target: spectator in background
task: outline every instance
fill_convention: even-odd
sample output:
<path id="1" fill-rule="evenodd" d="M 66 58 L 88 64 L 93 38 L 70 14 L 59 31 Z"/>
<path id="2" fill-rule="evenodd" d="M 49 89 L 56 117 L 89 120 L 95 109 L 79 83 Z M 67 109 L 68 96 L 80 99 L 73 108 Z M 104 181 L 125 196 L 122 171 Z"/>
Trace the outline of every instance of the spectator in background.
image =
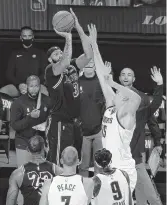
<path id="1" fill-rule="evenodd" d="M 17 97 L 21 94 L 25 94 L 27 91 L 26 83 L 26 79 L 31 75 L 35 75 L 39 77 L 42 85 L 44 82 L 44 72 L 45 68 L 47 65 L 47 57 L 44 51 L 38 49 L 33 47 L 34 35 L 33 30 L 29 27 L 26 26 L 21 28 L 21 32 L 20 39 L 22 44 L 22 48 L 17 50 L 13 51 L 8 62 L 8 66 L 6 75 L 8 80 L 10 84 L 0 89 L 0 92 L 5 93 L 13 97 Z M 41 86 L 41 91 L 46 94 L 47 94 L 47 89 L 43 86 Z"/>
<path id="2" fill-rule="evenodd" d="M 157 123 L 153 115 L 160 105 L 162 101 L 163 87 L 163 80 L 160 72 L 159 70 L 159 75 L 157 75 L 157 80 L 156 78 L 157 86 L 153 96 L 153 100 L 151 104 L 150 103 L 148 97 L 143 93 L 139 91 L 135 88 L 134 89 L 133 84 L 135 80 L 135 75 L 133 70 L 129 68 L 125 68 L 121 71 L 119 79 L 122 85 L 132 90 L 140 95 L 141 99 L 141 103 L 137 112 L 136 113 L 136 126 L 131 143 L 131 149 L 132 155 L 136 162 L 137 178 L 137 182 L 135 190 L 136 198 L 136 205 L 145 205 L 147 201 L 153 205 L 161 205 L 161 201 L 155 190 L 155 189 L 152 183 L 146 170 L 145 163 L 142 158 L 142 154 L 144 153 L 145 149 L 145 126 L 147 122 L 148 124 L 149 125 L 155 125 L 153 126 L 154 127 L 150 126 L 149 127 L 155 139 L 155 145 L 159 153 L 161 153 L 162 149 L 160 145 L 160 137 L 161 137 L 159 128 Z M 150 123 L 150 121 L 154 121 L 154 123 Z"/>
<path id="3" fill-rule="evenodd" d="M 105 105 L 105 101 L 103 95 L 98 79 L 95 72 L 95 66 L 93 60 L 91 60 L 88 65 L 84 68 L 83 73 L 83 75 L 79 78 L 80 90 L 80 115 L 82 123 L 83 134 L 82 155 L 82 163 L 80 166 L 80 174 L 84 176 L 88 177 L 90 161 L 91 161 L 91 149 L 93 145 L 93 155 L 94 155 L 96 151 L 102 148 L 102 138 L 101 125 L 103 113 Z"/>
<path id="4" fill-rule="evenodd" d="M 40 79 L 36 76 L 32 76 L 28 77 L 26 82 L 27 88 L 27 94 L 21 96 L 13 102 L 12 106 L 11 107 L 11 124 L 12 128 L 16 131 L 16 140 L 15 138 L 16 153 L 17 163 L 18 167 L 27 162 L 31 159 L 31 154 L 27 151 L 28 141 L 30 138 L 36 134 L 43 132 L 43 136 L 44 136 L 45 126 L 45 122 L 49 114 L 50 106 L 50 98 L 40 93 Z"/>

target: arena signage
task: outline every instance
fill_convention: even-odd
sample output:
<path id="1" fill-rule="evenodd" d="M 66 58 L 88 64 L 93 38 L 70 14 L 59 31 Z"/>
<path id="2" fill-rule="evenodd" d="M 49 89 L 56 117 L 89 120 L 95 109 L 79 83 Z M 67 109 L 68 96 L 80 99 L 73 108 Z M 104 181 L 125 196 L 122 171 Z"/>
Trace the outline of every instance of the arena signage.
<path id="1" fill-rule="evenodd" d="M 122 33 L 128 33 L 161 34 L 166 34 L 166 26 L 167 20 L 165 7 L 150 7 L 152 6 L 134 8 L 116 7 L 92 7 L 89 9 L 84 6 L 78 6 L 74 8 L 74 10 L 78 17 L 80 22 L 83 26 L 85 31 L 87 28 L 87 24 L 91 23 L 95 23 L 99 32 Z M 48 7 L 48 26 L 49 30 L 53 30 L 52 24 L 52 20 L 53 16 L 57 11 L 64 10 L 69 10 L 69 6 L 64 6 L 58 5 L 56 6 L 51 3 Z"/>
<path id="2" fill-rule="evenodd" d="M 160 26 L 166 24 L 167 23 L 167 19 L 166 16 L 159 16 L 158 18 L 154 18 L 154 16 L 149 15 L 148 14 L 142 24 L 149 25 L 155 24 Z"/>

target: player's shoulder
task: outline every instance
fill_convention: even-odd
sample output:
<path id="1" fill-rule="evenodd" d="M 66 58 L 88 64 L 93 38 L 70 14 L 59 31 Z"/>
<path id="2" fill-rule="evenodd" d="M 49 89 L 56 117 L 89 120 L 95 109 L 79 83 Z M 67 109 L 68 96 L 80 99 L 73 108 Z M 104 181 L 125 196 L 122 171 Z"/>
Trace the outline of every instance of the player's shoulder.
<path id="1" fill-rule="evenodd" d="M 24 166 L 22 166 L 18 168 L 13 171 L 10 177 L 9 181 L 12 182 L 14 181 L 18 183 L 19 181 L 23 179 L 24 171 Z"/>

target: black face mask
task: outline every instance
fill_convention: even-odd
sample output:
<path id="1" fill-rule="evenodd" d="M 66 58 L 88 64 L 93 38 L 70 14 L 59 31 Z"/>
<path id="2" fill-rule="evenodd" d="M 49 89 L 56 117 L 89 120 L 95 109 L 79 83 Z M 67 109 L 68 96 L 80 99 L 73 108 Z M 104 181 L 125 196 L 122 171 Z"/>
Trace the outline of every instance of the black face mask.
<path id="1" fill-rule="evenodd" d="M 33 39 L 22 39 L 23 46 L 24 45 L 28 47 L 31 45 L 32 45 Z"/>

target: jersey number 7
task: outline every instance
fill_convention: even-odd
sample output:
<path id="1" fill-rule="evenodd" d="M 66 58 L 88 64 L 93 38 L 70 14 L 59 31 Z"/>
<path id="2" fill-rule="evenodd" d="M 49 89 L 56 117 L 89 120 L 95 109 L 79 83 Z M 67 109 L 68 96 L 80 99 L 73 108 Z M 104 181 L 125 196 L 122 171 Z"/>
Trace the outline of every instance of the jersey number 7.
<path id="1" fill-rule="evenodd" d="M 63 205 L 69 205 L 70 203 L 71 196 L 61 196 L 61 201 L 64 202 L 66 203 Z"/>

